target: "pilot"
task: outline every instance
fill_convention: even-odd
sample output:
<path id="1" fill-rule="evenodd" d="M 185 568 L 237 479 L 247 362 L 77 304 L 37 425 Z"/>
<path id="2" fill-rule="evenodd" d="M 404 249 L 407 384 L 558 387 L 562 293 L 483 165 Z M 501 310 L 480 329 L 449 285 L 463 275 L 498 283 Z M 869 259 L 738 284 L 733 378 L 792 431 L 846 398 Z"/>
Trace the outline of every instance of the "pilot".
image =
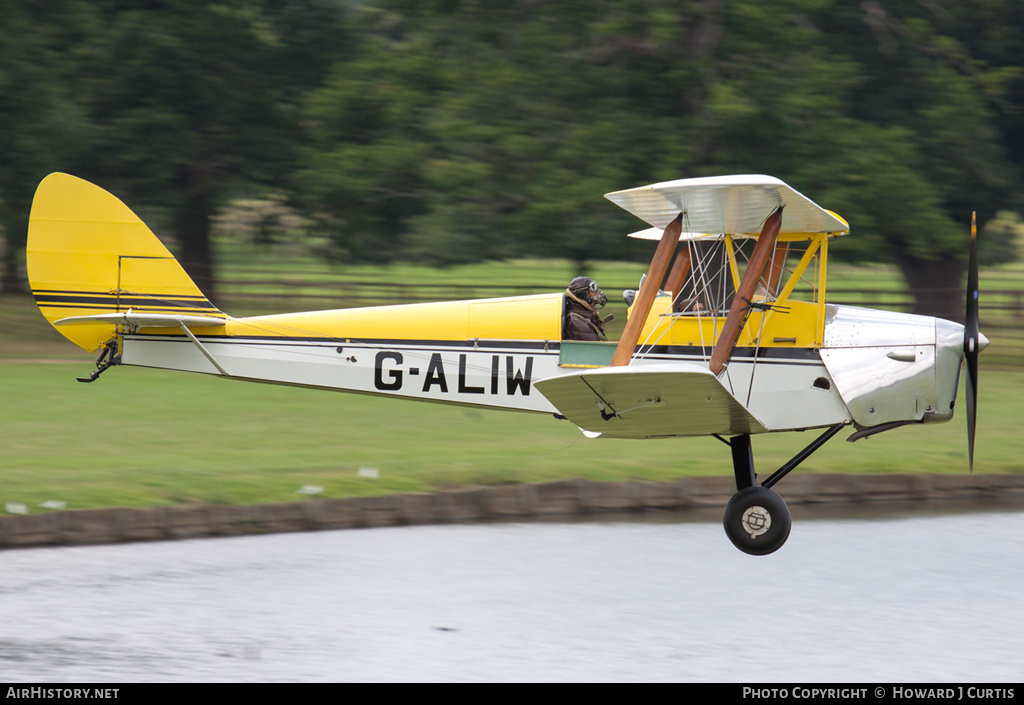
<path id="1" fill-rule="evenodd" d="M 565 335 L 567 340 L 601 341 L 607 340 L 605 329 L 605 322 L 612 319 L 611 314 L 604 319 L 596 311 L 607 303 L 606 295 L 591 278 L 582 276 L 572 280 L 566 290 L 565 325 Z"/>

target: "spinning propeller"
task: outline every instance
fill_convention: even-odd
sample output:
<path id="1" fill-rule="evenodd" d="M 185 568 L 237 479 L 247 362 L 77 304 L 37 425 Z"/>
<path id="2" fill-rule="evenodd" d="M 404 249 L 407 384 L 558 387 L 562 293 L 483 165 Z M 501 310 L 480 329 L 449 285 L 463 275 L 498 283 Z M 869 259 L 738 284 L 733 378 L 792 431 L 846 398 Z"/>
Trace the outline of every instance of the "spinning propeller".
<path id="1" fill-rule="evenodd" d="M 970 254 L 966 298 L 966 316 L 964 332 L 964 356 L 966 364 L 967 374 L 965 390 L 967 406 L 967 424 L 970 471 L 973 471 L 973 464 L 977 406 L 978 368 L 978 357 L 981 349 L 979 330 L 979 296 L 976 225 L 975 214 L 972 213 Z"/>

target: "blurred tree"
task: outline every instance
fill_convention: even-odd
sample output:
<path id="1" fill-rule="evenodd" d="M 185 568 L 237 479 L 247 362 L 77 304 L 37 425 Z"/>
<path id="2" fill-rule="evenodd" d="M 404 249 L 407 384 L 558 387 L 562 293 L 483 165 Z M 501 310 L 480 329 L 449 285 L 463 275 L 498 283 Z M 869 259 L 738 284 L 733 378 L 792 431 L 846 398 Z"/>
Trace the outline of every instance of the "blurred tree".
<path id="1" fill-rule="evenodd" d="M 159 210 L 179 245 L 182 264 L 205 293 L 214 297 L 213 259 L 209 239 L 211 218 L 227 196 L 254 183 L 277 184 L 294 166 L 299 131 L 299 103 L 307 90 L 321 81 L 329 66 L 345 55 L 347 44 L 339 3 L 314 0 L 222 0 L 216 3 L 199 3 L 188 0 L 154 0 L 141 4 L 101 0 L 87 3 L 95 17 L 78 45 L 68 48 L 71 65 L 61 76 L 75 85 L 76 97 L 95 130 L 88 147 L 88 165 L 78 173 L 109 186 L 128 202 Z"/>
<path id="2" fill-rule="evenodd" d="M 898 265 L 915 295 L 915 312 L 962 320 L 964 303 L 961 286 L 967 256 L 970 213 L 977 210 L 980 226 L 1007 207 L 1021 208 L 1018 185 L 1021 174 L 1020 123 L 1021 72 L 1024 68 L 1021 34 L 1024 30 L 1024 16 L 1019 3 L 982 0 L 949 5 L 896 0 L 884 3 L 866 1 L 857 6 L 835 2 L 814 18 L 824 32 L 822 45 L 857 64 L 861 81 L 846 86 L 847 115 L 858 122 L 854 130 L 834 131 L 838 168 L 829 179 L 824 193 L 850 205 L 846 214 L 859 236 L 839 245 L 837 251 L 860 258 L 892 260 Z M 987 249 L 1013 253 L 1009 241 L 1002 235 L 983 244 Z M 993 49 L 988 37 L 999 34 L 1004 41 Z"/>
<path id="3" fill-rule="evenodd" d="M 853 5 L 832 0 L 781 0 L 768 6 L 753 0 L 679 2 L 630 0 L 565 3 L 529 0 L 492 6 L 464 0 L 378 0 L 363 12 L 358 59 L 337 67 L 330 83 L 314 95 L 310 130 L 316 149 L 299 178 L 309 206 L 325 216 L 345 257 L 389 259 L 401 255 L 441 264 L 521 253 L 571 257 L 583 268 L 588 258 L 625 255 L 621 233 L 641 226 L 601 201 L 596 194 L 653 181 L 712 173 L 761 171 L 782 177 L 851 220 L 856 236 L 839 242 L 835 252 L 852 258 L 896 262 L 918 295 L 917 311 L 960 317 L 959 295 L 935 293 L 960 286 L 970 205 L 985 220 L 1010 201 L 1020 166 L 1019 121 L 1010 120 L 1020 90 L 1020 34 L 998 28 L 1002 17 L 1019 27 L 1021 11 L 1009 0 L 973 0 L 954 12 L 911 0 Z"/>
<path id="4" fill-rule="evenodd" d="M 0 234 L 4 235 L 3 268 L 0 286 L 4 292 L 24 291 L 21 269 L 31 201 L 36 186 L 46 174 L 74 163 L 89 135 L 84 114 L 76 103 L 74 92 L 55 78 L 65 62 L 65 50 L 89 24 L 89 16 L 82 0 L 55 0 L 47 3 L 19 1 L 5 5 L 3 21 L 0 25 L 0 186 Z"/>
<path id="5" fill-rule="evenodd" d="M 331 80 L 310 99 L 311 150 L 297 182 L 310 207 L 334 233 L 341 257 L 389 259 L 399 255 L 438 264 L 523 254 L 571 257 L 584 269 L 589 258 L 622 255 L 621 231 L 639 225 L 601 201 L 598 194 L 630 184 L 657 162 L 649 157 L 682 147 L 664 112 L 636 111 L 638 97 L 654 104 L 654 88 L 665 83 L 657 73 L 672 69 L 664 57 L 647 60 L 640 49 L 619 50 L 613 29 L 598 43 L 589 28 L 606 14 L 608 2 L 595 5 L 523 2 L 491 7 L 470 2 L 411 3 L 380 1 L 362 15 L 364 38 L 357 60 L 338 66 Z M 678 106 L 676 90 L 661 88 L 662 100 Z M 650 63 L 649 70 L 637 71 L 630 63 Z M 651 90 L 637 90 L 640 80 Z"/>

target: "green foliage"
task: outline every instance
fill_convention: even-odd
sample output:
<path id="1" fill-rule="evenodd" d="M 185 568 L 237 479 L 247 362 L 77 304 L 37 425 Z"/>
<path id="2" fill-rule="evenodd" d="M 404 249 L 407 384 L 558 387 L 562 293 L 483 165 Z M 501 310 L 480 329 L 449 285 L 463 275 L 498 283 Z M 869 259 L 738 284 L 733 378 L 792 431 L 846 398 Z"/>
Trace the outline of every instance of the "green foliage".
<path id="1" fill-rule="evenodd" d="M 990 265 L 1018 261 L 1024 248 L 1024 226 L 1019 213 L 1010 211 L 999 211 L 986 225 L 979 235 L 979 260 L 982 265 Z"/>
<path id="2" fill-rule="evenodd" d="M 345 55 L 345 38 L 338 21 L 338 6 L 316 0 L 198 3 L 187 0 L 167 0 L 138 4 L 107 0 L 62 0 L 52 3 L 15 2 L 0 32 L 1 47 L 12 47 L 0 64 L 0 85 L 13 102 L 32 98 L 16 117 L 12 140 L 16 146 L 4 156 L 24 154 L 0 166 L 0 185 L 12 185 L 3 200 L 28 215 L 28 193 L 50 169 L 70 171 L 108 187 L 138 209 L 158 209 L 167 230 L 180 242 L 183 262 L 203 286 L 213 285 L 208 226 L 218 204 L 253 183 L 279 183 L 293 167 L 300 134 L 297 117 L 299 102 L 310 87 L 319 83 L 332 63 Z M 16 165 L 29 165 L 42 172 L 30 178 Z M 11 86 L 2 86 L 4 76 L 16 78 Z"/>
<path id="3" fill-rule="evenodd" d="M 399 15 L 400 4 L 381 3 L 364 15 L 366 34 L 358 59 L 340 66 L 332 81 L 311 97 L 311 163 L 299 183 L 313 210 L 326 215 L 343 253 L 357 256 L 368 248 L 351 245 L 369 239 L 375 256 L 406 256 L 446 264 L 473 258 L 502 257 L 531 250 L 586 259 L 611 254 L 611 221 L 620 224 L 614 237 L 630 226 L 628 216 L 612 215 L 597 195 L 634 181 L 629 169 L 648 148 L 636 143 L 637 134 L 623 128 L 624 122 L 644 122 L 628 112 L 628 93 L 638 88 L 615 70 L 605 69 L 615 53 L 593 46 L 585 25 L 596 14 L 572 12 L 554 5 L 493 9 L 457 3 L 429 12 L 422 8 Z M 669 134 L 651 128 L 645 134 Z"/>
<path id="4" fill-rule="evenodd" d="M 77 35 L 76 27 L 89 25 L 82 3 L 66 0 L 57 0 L 52 3 L 15 2 L 5 6 L 0 27 L 0 184 L 0 235 L 4 236 L 2 288 L 8 292 L 20 287 L 20 253 L 24 246 L 32 195 L 38 182 L 49 173 L 62 167 L 69 158 L 73 162 L 92 135 L 73 88 L 55 79 L 67 62 L 65 48 Z"/>
<path id="5" fill-rule="evenodd" d="M 767 7 L 754 2 L 673 4 L 654 1 L 575 3 L 521 3 L 492 7 L 468 2 L 410 3 L 379 0 L 363 14 L 360 48 L 354 60 L 337 66 L 333 81 L 313 94 L 313 149 L 301 185 L 311 207 L 328 214 L 343 256 L 408 257 L 441 264 L 530 252 L 586 259 L 625 255 L 620 234 L 640 226 L 596 198 L 598 193 L 652 181 L 700 174 L 761 171 L 781 176 L 849 219 L 857 235 L 836 250 L 851 259 L 961 260 L 966 218 L 977 209 L 983 222 L 1016 196 L 1012 189 L 1020 165 L 1007 160 L 998 97 L 1016 91 L 1020 68 L 1007 47 L 995 52 L 962 28 L 962 17 L 910 2 L 861 9 L 825 0 L 792 0 Z M 992 30 L 995 17 L 1013 13 L 1011 5 L 991 2 L 973 25 Z M 374 247 L 351 247 L 364 239 Z"/>

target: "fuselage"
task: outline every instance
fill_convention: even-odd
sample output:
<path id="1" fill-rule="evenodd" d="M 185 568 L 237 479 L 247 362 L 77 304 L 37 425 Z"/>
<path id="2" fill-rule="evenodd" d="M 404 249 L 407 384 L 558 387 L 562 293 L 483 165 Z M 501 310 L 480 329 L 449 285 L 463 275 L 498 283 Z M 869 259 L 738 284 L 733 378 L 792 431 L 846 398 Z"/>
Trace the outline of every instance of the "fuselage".
<path id="1" fill-rule="evenodd" d="M 122 364 L 216 374 L 244 380 L 557 415 L 560 411 L 533 386 L 536 381 L 607 365 L 617 343 L 574 342 L 562 340 L 563 293 L 533 296 L 297 313 L 228 320 L 224 326 L 193 331 L 205 352 L 175 329 L 123 335 Z M 773 331 L 772 344 L 757 345 L 752 332 L 737 346 L 720 380 L 727 391 L 770 431 L 794 430 L 850 423 L 866 428 L 894 422 L 945 421 L 952 417 L 961 360 L 962 325 L 940 319 L 828 304 L 817 336 L 815 319 L 770 311 L 747 324 L 750 331 Z M 631 365 L 707 365 L 716 329 L 711 317 L 680 316 L 654 311 Z M 704 435 L 681 424 L 673 435 Z"/>

